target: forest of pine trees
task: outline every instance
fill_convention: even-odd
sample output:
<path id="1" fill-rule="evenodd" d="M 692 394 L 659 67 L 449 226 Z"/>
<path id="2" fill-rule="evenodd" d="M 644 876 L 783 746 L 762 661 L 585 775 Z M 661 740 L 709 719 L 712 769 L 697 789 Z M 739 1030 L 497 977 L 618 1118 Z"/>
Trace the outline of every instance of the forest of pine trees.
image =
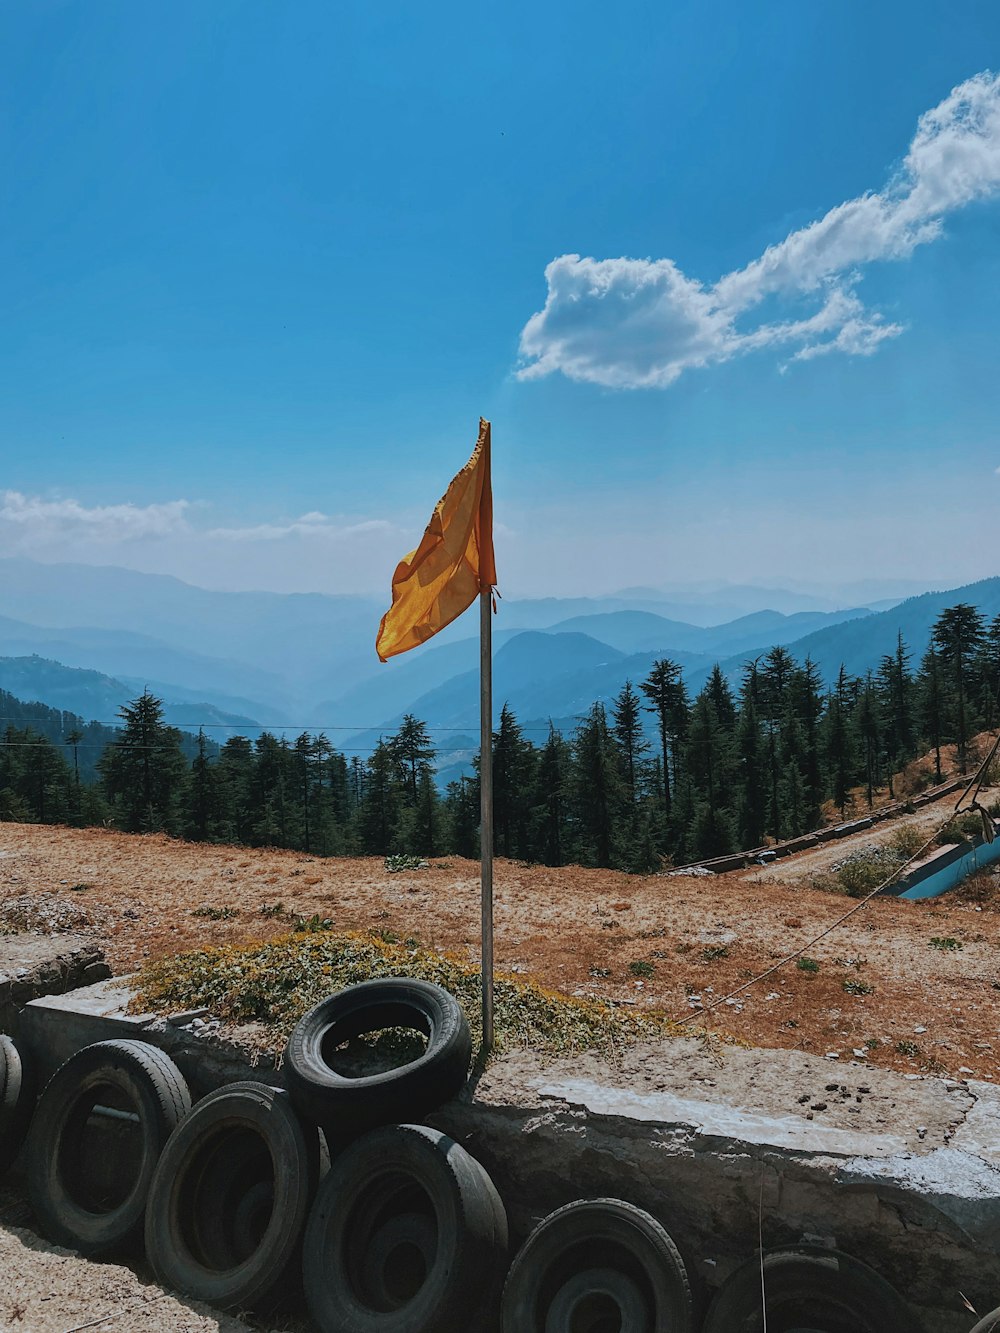
<path id="1" fill-rule="evenodd" d="M 698 695 L 691 699 L 677 662 L 657 661 L 645 681 L 627 682 L 609 707 L 597 701 L 568 738 L 554 728 L 528 733 L 505 704 L 493 737 L 495 852 L 500 856 L 555 865 L 570 863 L 644 871 L 800 835 L 822 824 L 825 813 L 845 814 L 853 791 L 871 803 L 909 759 L 930 752 L 929 782 L 943 778 L 941 747 L 955 745 L 961 772 L 970 764 L 969 741 L 979 731 L 1000 726 L 1000 615 L 988 623 L 975 607 L 961 603 L 940 613 L 923 658 L 916 666 L 901 636 L 895 651 L 859 679 L 842 670 L 828 689 L 814 664 L 776 646 L 747 665 L 735 690 L 717 666 Z M 95 737 L 78 719 L 58 733 L 27 718 L 30 707 L 5 699 L 5 728 L 0 739 L 0 820 L 110 826 L 132 832 L 160 831 L 190 840 L 292 848 L 319 856 L 354 854 L 478 855 L 479 794 L 476 776 L 460 778 L 441 792 L 435 782 L 435 749 L 427 726 L 411 714 L 364 759 L 339 753 L 324 734 L 303 733 L 294 742 L 265 732 L 253 741 L 237 736 L 219 747 L 164 724 L 161 703 L 149 691 L 121 709 L 121 727 L 94 762 Z"/>

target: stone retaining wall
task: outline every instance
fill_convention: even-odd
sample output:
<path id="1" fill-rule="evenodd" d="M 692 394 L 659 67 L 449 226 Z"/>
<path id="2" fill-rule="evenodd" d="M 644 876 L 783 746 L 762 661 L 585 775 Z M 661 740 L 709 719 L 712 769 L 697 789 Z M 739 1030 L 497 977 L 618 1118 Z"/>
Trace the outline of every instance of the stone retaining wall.
<path id="1" fill-rule="evenodd" d="M 24 933 L 0 937 L 0 1032 L 17 1033 L 19 1011 L 30 1001 L 45 996 L 61 994 L 105 980 L 111 975 L 103 949 L 94 942 L 75 935 L 40 935 Z"/>

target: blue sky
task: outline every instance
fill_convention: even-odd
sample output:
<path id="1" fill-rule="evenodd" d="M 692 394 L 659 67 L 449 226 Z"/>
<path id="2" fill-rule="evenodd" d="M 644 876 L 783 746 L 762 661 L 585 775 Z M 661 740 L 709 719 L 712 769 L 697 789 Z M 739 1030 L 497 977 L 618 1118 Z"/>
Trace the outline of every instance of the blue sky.
<path id="1" fill-rule="evenodd" d="M 0 13 L 0 239 L 0 552 L 153 568 L 211 586 L 380 591 L 474 441 L 480 412 L 493 419 L 499 579 L 511 593 L 545 595 L 709 578 L 826 580 L 875 574 L 945 586 L 1000 572 L 996 536 L 1000 470 L 1000 83 L 1000 11 L 995 4 L 719 3 L 532 5 L 297 4 L 30 0 Z"/>

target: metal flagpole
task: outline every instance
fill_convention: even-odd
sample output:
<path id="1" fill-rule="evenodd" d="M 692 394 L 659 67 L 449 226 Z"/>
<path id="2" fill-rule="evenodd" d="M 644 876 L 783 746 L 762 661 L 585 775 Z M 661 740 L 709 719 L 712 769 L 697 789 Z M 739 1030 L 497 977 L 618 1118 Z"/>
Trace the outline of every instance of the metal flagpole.
<path id="1" fill-rule="evenodd" d="M 492 589 L 487 587 L 480 592 L 481 678 L 481 735 L 480 758 L 481 814 L 481 909 L 483 1050 L 490 1051 L 494 1044 L 494 991 L 493 888 L 493 792 L 492 767 Z"/>

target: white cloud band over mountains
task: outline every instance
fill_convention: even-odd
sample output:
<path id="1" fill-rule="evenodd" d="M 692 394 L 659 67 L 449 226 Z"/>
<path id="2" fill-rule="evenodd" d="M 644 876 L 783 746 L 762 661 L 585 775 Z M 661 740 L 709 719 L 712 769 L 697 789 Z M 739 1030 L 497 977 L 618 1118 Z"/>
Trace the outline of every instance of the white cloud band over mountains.
<path id="1" fill-rule="evenodd" d="M 120 564 L 148 572 L 170 573 L 203 586 L 287 590 L 367 591 L 388 581 L 388 574 L 406 547 L 407 534 L 389 520 L 312 512 L 251 523 L 213 524 L 210 504 L 181 498 L 153 504 L 118 503 L 89 505 L 79 499 L 0 489 L 0 556 L 23 556 L 49 562 Z"/>
<path id="2" fill-rule="evenodd" d="M 903 162 L 883 189 L 841 203 L 816 222 L 795 231 L 748 264 L 709 286 L 685 274 L 672 259 L 597 259 L 568 253 L 553 260 L 545 270 L 548 292 L 544 308 L 531 317 L 520 334 L 521 379 L 534 379 L 558 372 L 571 379 L 618 388 L 662 388 L 670 385 L 686 370 L 720 364 L 747 352 L 768 348 L 781 352 L 786 363 L 830 354 L 871 355 L 883 341 L 898 336 L 904 329 L 863 304 L 856 290 L 866 264 L 904 259 L 942 234 L 946 215 L 1000 191 L 1000 76 L 985 71 L 959 85 L 940 104 L 922 115 Z M 788 319 L 753 322 L 754 309 L 767 298 L 787 303 Z"/>

